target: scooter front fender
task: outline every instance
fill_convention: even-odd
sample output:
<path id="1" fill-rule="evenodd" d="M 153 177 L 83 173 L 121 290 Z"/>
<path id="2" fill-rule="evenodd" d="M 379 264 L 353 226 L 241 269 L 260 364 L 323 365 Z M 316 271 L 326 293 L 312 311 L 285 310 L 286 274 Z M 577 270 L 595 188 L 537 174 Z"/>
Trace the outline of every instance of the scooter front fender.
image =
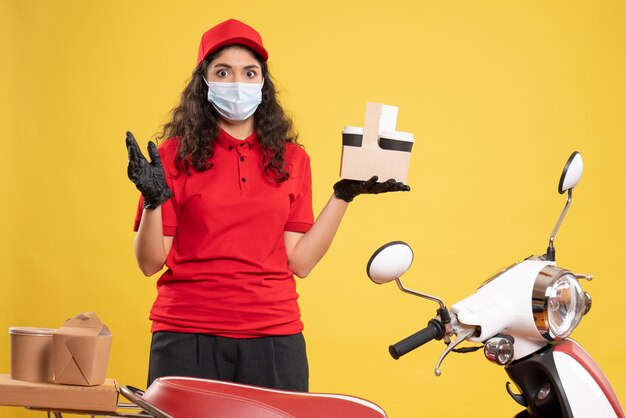
<path id="1" fill-rule="evenodd" d="M 565 417 L 624 418 L 624 412 L 610 384 L 593 359 L 573 340 L 567 339 L 550 345 L 541 351 L 514 362 L 504 369 L 520 390 L 526 404 L 529 417 L 551 417 L 558 416 Z"/>
<path id="2" fill-rule="evenodd" d="M 624 418 L 624 412 L 612 387 L 600 368 L 584 349 L 573 340 L 568 339 L 554 345 L 554 356 L 557 369 L 567 396 L 575 416 L 612 417 Z"/>

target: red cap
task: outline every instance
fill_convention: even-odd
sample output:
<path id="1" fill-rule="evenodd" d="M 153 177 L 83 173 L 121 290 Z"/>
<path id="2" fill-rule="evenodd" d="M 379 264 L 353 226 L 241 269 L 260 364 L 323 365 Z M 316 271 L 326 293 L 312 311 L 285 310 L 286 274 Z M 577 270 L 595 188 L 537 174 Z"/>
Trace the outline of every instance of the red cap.
<path id="1" fill-rule="evenodd" d="M 204 33 L 200 43 L 196 67 L 206 58 L 206 56 L 227 45 L 239 44 L 250 48 L 258 54 L 263 60 L 267 61 L 268 54 L 263 45 L 260 34 L 254 29 L 244 23 L 234 19 L 230 19 L 215 26 Z"/>

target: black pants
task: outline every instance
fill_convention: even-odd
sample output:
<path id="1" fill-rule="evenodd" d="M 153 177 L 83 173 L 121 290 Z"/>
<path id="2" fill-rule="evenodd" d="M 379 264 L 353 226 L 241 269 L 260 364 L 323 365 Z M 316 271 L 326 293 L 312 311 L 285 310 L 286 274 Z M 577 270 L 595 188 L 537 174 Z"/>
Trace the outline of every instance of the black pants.
<path id="1" fill-rule="evenodd" d="M 219 380 L 285 390 L 299 391 L 308 392 L 308 365 L 305 341 L 302 334 L 242 339 L 230 338 L 199 334 L 167 332 L 160 331 L 153 334 L 150 354 L 148 386 L 158 377 L 169 376 L 177 376 L 194 377 Z"/>

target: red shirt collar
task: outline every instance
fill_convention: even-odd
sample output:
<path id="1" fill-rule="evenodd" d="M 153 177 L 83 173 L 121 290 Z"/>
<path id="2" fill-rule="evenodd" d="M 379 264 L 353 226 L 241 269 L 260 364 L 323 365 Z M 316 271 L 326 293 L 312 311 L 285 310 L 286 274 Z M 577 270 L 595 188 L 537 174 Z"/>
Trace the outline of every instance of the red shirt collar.
<path id="1" fill-rule="evenodd" d="M 258 143 L 257 133 L 255 131 L 248 137 L 242 140 L 235 138 L 229 134 L 224 130 L 220 128 L 220 131 L 217 138 L 217 143 L 224 148 L 228 150 L 232 150 L 239 146 L 243 147 L 244 146 L 251 148 Z"/>

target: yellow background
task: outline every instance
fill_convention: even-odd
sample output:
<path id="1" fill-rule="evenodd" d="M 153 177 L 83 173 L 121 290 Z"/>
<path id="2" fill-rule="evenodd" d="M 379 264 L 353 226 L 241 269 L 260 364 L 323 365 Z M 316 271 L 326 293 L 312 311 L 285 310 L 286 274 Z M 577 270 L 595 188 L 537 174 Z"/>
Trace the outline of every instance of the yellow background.
<path id="1" fill-rule="evenodd" d="M 338 176 L 342 125 L 362 125 L 366 100 L 399 106 L 398 130 L 413 132 L 416 138 L 409 177 L 411 193 L 358 197 L 350 208 L 331 249 L 313 273 L 299 284 L 310 358 L 312 391 L 347 393 L 373 400 L 393 417 L 436 416 L 440 417 L 511 416 L 520 408 L 505 394 L 505 371 L 487 362 L 480 353 L 452 356 L 443 363 L 443 376 L 435 378 L 432 370 L 444 344 L 432 343 L 396 362 L 390 358 L 386 347 L 425 325 L 436 305 L 399 292 L 393 285 L 375 286 L 365 275 L 366 261 L 379 244 L 400 239 L 412 244 L 416 258 L 404 284 L 440 296 L 450 304 L 466 296 L 495 271 L 529 255 L 543 253 L 565 199 L 556 192 L 560 171 L 572 150 L 584 154 L 585 173 L 556 242 L 558 264 L 577 272 L 595 274 L 594 282 L 584 284 L 595 304 L 574 335 L 600 364 L 623 403 L 626 399 L 624 314 L 626 209 L 624 186 L 626 78 L 626 4 L 622 1 L 344 1 L 166 1 L 0 0 L 0 124 L 3 133 L 0 166 L 2 272 L 0 290 L 0 373 L 9 373 L 9 326 L 57 327 L 80 311 L 95 311 L 113 331 L 114 341 L 108 374 L 123 384 L 145 387 L 149 339 L 148 312 L 155 294 L 155 278 L 144 278 L 134 263 L 131 229 L 138 193 L 126 177 L 125 130 L 133 131 L 143 147 L 166 120 L 194 66 L 200 35 L 212 25 L 234 16 L 261 31 L 283 105 L 293 117 L 313 165 L 315 212 L 322 209 Z M 0 407 L 2 417 L 42 416 L 20 408 Z"/>

